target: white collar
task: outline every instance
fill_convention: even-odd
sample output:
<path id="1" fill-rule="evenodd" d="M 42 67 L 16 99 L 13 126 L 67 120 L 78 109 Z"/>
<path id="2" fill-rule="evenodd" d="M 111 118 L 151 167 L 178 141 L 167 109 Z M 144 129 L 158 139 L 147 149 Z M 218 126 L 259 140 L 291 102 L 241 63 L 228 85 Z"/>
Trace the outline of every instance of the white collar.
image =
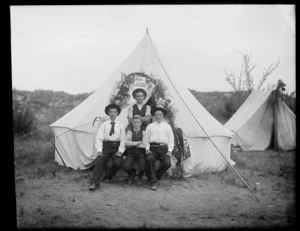
<path id="1" fill-rule="evenodd" d="M 108 122 L 117 122 L 117 119 L 114 120 L 116 121 L 112 121 L 109 117 Z"/>
<path id="2" fill-rule="evenodd" d="M 133 127 L 133 131 L 138 132 L 140 131 L 140 127 L 138 130 L 135 130 Z"/>
<path id="3" fill-rule="evenodd" d="M 143 101 L 141 104 L 136 103 L 136 105 L 141 107 L 145 104 L 144 103 Z"/>
<path id="4" fill-rule="evenodd" d="M 161 123 L 158 123 L 156 120 L 155 122 L 158 126 L 162 124 L 163 122 L 162 120 Z"/>

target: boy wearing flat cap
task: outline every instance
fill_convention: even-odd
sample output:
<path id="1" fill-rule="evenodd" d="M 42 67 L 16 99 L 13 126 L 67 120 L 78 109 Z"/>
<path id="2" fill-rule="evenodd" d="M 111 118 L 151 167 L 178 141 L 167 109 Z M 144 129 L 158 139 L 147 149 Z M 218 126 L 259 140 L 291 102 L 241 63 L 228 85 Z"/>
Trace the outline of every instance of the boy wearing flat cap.
<path id="1" fill-rule="evenodd" d="M 171 161 L 170 157 L 174 147 L 174 137 L 173 132 L 171 126 L 166 122 L 162 119 L 167 115 L 167 111 L 161 107 L 157 107 L 151 112 L 154 116 L 156 121 L 148 125 L 145 132 L 145 136 L 144 141 L 146 148 L 146 170 L 152 184 L 152 189 L 155 190 L 159 187 L 159 181 L 163 175 L 171 166 Z M 155 163 L 156 159 L 160 161 L 160 167 L 156 172 L 155 168 Z"/>
<path id="2" fill-rule="evenodd" d="M 132 124 L 132 120 L 133 116 L 138 115 L 142 118 L 142 123 L 141 128 L 144 130 L 147 126 L 149 124 L 151 117 L 151 108 L 150 106 L 145 104 L 144 101 L 145 100 L 147 96 L 147 92 L 144 89 L 140 88 L 136 88 L 132 93 L 133 98 L 136 100 L 136 104 L 132 105 L 129 106 L 128 113 L 128 120 L 129 124 Z M 132 129 L 132 125 L 130 125 L 131 127 Z"/>
<path id="3" fill-rule="evenodd" d="M 142 118 L 138 115 L 134 115 L 132 119 L 133 128 L 127 132 L 126 139 L 126 150 L 127 156 L 123 163 L 124 170 L 128 173 L 129 177 L 128 179 L 128 183 L 130 186 L 133 182 L 133 181 L 135 174 L 135 170 L 133 169 L 133 165 L 134 161 L 137 161 L 139 168 L 140 171 L 138 175 L 137 182 L 137 186 L 141 185 L 142 181 L 142 177 L 145 171 L 145 146 L 143 142 L 144 133 L 145 131 L 141 129 L 142 122 Z"/>
<path id="4" fill-rule="evenodd" d="M 88 190 L 93 191 L 100 187 L 100 180 L 104 172 L 105 165 L 109 159 L 112 159 L 113 164 L 107 171 L 105 174 L 107 179 L 111 179 L 115 174 L 121 166 L 122 160 L 122 155 L 124 151 L 125 147 L 125 139 L 126 141 L 125 129 L 123 125 L 120 121 L 116 120 L 121 111 L 120 107 L 115 104 L 111 104 L 105 107 L 105 114 L 109 115 L 109 119 L 100 125 L 95 141 L 95 146 L 97 150 L 97 158 L 95 164 L 94 171 L 93 169 L 92 183 Z"/>

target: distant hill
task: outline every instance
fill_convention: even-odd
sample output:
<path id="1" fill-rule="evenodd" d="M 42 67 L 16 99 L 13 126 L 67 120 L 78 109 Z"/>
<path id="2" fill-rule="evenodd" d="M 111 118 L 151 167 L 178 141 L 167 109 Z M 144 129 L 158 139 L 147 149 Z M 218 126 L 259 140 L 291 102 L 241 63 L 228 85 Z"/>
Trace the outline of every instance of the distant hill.
<path id="1" fill-rule="evenodd" d="M 224 111 L 225 110 L 224 106 L 226 101 L 234 92 L 221 92 L 217 91 L 209 92 L 200 92 L 196 90 L 190 89 L 189 90 L 194 96 L 208 112 L 220 122 L 220 123 L 225 124 L 229 118 L 228 117 Z"/>
<path id="2" fill-rule="evenodd" d="M 209 92 L 200 92 L 196 90 L 190 89 L 189 90 L 195 97 L 205 108 L 210 107 L 210 105 L 215 104 L 217 100 L 219 100 L 227 98 L 231 96 L 234 92 L 221 92 L 217 91 Z"/>
<path id="3" fill-rule="evenodd" d="M 13 89 L 12 93 L 14 113 L 20 112 L 26 108 L 30 109 L 35 115 L 38 120 L 39 126 L 49 125 L 57 120 L 66 114 L 87 98 L 92 93 L 86 93 L 74 95 L 61 91 L 42 90 L 28 91 Z"/>
<path id="4" fill-rule="evenodd" d="M 35 113 L 39 114 L 42 119 L 44 113 L 55 113 L 55 118 L 51 118 L 49 123 L 54 121 L 62 116 L 74 108 L 88 97 L 92 93 L 86 93 L 74 95 L 62 91 L 42 90 L 28 91 L 13 89 L 13 102 L 14 106 L 22 106 L 26 105 L 33 109 Z M 190 91 L 203 106 L 218 120 L 223 124 L 227 119 L 220 115 L 219 110 L 219 105 L 225 98 L 230 96 L 233 92 L 201 92 L 194 90 L 190 89 Z"/>
<path id="5" fill-rule="evenodd" d="M 25 104 L 29 104 L 33 106 L 34 107 L 49 107 L 53 106 L 56 107 L 60 106 L 71 107 L 71 108 L 76 106 L 88 97 L 91 93 L 86 93 L 74 95 L 61 91 L 42 90 L 28 91 L 13 89 L 13 101 L 14 103 Z"/>
<path id="6" fill-rule="evenodd" d="M 92 94 L 93 92 L 74 95 L 61 91 L 42 90 L 28 91 L 13 89 L 13 106 L 22 106 L 27 105 L 37 113 L 41 118 L 45 117 L 44 114 L 53 114 L 51 118 L 48 116 L 44 123 L 49 123 L 53 122 L 74 108 Z M 194 96 L 211 115 L 217 119 L 220 123 L 224 124 L 230 117 L 234 113 L 236 109 L 232 109 L 232 103 L 229 99 L 235 92 L 221 92 L 217 91 L 209 92 L 202 92 L 192 89 L 188 89 Z M 283 95 L 283 98 L 286 104 L 293 110 L 295 114 L 295 104 L 296 98 L 287 95 Z"/>

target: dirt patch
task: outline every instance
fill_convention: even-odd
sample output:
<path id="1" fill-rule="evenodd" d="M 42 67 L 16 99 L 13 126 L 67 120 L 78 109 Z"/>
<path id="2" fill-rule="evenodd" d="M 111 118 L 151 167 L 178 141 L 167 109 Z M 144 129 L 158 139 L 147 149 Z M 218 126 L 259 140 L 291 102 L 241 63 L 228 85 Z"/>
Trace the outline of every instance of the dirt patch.
<path id="1" fill-rule="evenodd" d="M 294 197 L 294 190 L 287 190 L 279 189 L 279 181 L 275 179 L 267 183 L 261 182 L 260 188 L 256 189 L 256 194 L 260 201 L 256 201 L 247 189 L 233 184 L 229 184 L 223 179 L 222 174 L 214 174 L 207 177 L 192 177 L 182 181 L 163 179 L 157 191 L 152 191 L 146 179 L 143 179 L 143 186 L 128 186 L 122 177 L 101 184 L 100 190 L 93 192 L 88 191 L 90 171 L 80 172 L 74 170 L 67 173 L 63 172 L 58 172 L 54 175 L 50 172 L 39 178 L 28 177 L 16 178 L 17 218 L 17 228 L 117 228 L 121 227 L 130 228 L 209 228 L 254 227 L 287 227 L 295 222 Z"/>

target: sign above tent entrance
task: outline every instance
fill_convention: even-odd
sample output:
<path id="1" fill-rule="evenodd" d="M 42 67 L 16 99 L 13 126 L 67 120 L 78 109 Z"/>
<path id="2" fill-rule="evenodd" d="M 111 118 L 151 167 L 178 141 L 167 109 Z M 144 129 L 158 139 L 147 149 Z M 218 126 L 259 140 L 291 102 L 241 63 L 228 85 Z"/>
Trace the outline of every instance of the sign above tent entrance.
<path id="1" fill-rule="evenodd" d="M 130 104 L 135 103 L 135 99 L 133 98 L 132 93 L 135 89 L 140 88 L 144 89 L 147 93 L 147 98 L 145 99 L 146 103 L 148 100 L 152 95 L 154 89 L 156 85 L 154 80 L 153 77 L 141 72 L 135 72 L 127 75 L 123 73 L 121 75 L 121 80 L 116 83 L 115 88 L 111 96 L 111 102 L 114 102 L 122 108 L 126 107 Z"/>
<path id="2" fill-rule="evenodd" d="M 134 77 L 134 81 L 133 85 L 140 88 L 145 88 L 147 86 L 146 77 L 135 75 Z"/>

